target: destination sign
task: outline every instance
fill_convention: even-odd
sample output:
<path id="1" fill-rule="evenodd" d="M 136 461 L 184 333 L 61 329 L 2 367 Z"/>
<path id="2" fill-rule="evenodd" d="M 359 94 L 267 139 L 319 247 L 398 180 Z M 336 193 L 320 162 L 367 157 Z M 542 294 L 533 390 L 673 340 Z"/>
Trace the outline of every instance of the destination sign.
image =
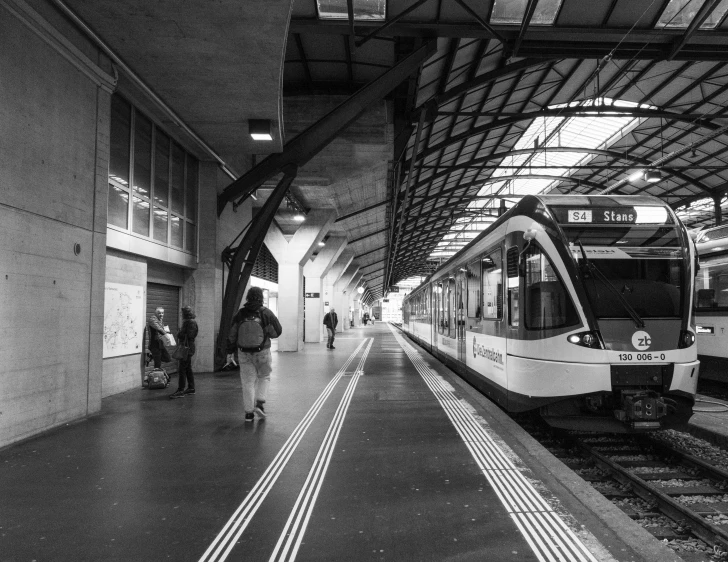
<path id="1" fill-rule="evenodd" d="M 671 224 L 672 220 L 665 208 L 657 206 L 625 206 L 601 207 L 586 208 L 572 207 L 550 207 L 557 221 L 561 224 L 577 225 L 581 224 L 618 225 L 651 224 Z"/>

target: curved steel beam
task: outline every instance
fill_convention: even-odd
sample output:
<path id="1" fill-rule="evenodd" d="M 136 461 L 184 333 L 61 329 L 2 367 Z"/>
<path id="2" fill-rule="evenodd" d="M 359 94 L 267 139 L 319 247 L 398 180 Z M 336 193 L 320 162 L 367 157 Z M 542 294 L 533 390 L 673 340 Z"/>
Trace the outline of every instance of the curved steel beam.
<path id="1" fill-rule="evenodd" d="M 685 116 L 664 111 L 645 108 L 622 109 L 611 106 L 592 106 L 588 108 L 579 106 L 554 109 L 548 109 L 514 115 L 471 129 L 463 133 L 449 137 L 445 140 L 423 151 L 415 157 L 417 162 L 451 145 L 486 132 L 521 121 L 532 120 L 541 117 L 553 116 L 562 117 L 572 117 L 581 115 L 596 116 L 602 115 L 611 117 L 620 116 L 651 118 L 660 118 L 668 120 L 683 121 L 712 130 L 721 129 L 720 125 L 713 124 L 710 120 L 691 116 Z"/>
<path id="2" fill-rule="evenodd" d="M 645 166 L 654 166 L 656 162 L 637 156 L 628 157 L 623 153 L 615 150 L 593 149 L 578 147 L 541 147 L 537 148 L 518 149 L 496 153 L 491 155 L 474 159 L 468 164 L 449 166 L 448 169 L 430 176 L 414 186 L 416 190 L 424 185 L 432 183 L 440 178 L 451 174 L 453 170 L 469 168 L 489 161 L 498 160 L 511 156 L 531 154 L 538 152 L 555 153 L 581 152 L 604 156 L 636 163 Z M 695 186 L 703 191 L 710 192 L 710 187 L 680 171 L 667 167 L 659 168 L 665 172 Z M 539 168 L 536 164 L 531 168 Z M 605 168 L 610 167 L 605 164 Z"/>
<path id="3" fill-rule="evenodd" d="M 424 105 L 441 106 L 457 98 L 466 94 L 472 90 L 486 85 L 499 79 L 509 75 L 535 66 L 539 66 L 550 62 L 549 60 L 541 59 L 530 59 L 526 58 L 517 62 L 506 65 L 502 67 L 483 74 L 473 79 L 463 83 L 439 95 Z"/>
<path id="4" fill-rule="evenodd" d="M 476 185 L 483 185 L 516 179 L 544 179 L 556 181 L 566 181 L 587 186 L 596 189 L 603 189 L 605 187 L 594 182 L 580 180 L 577 178 L 544 174 L 513 174 L 511 175 L 506 175 L 495 178 L 488 178 L 469 182 L 439 193 L 434 195 L 429 195 L 418 201 L 416 194 L 412 205 L 418 204 L 420 207 L 430 201 L 444 197 L 451 196 L 458 190 Z M 499 194 L 492 197 L 499 198 L 508 197 L 508 194 Z M 489 195 L 479 196 L 474 195 L 472 198 L 478 197 L 483 198 Z"/>

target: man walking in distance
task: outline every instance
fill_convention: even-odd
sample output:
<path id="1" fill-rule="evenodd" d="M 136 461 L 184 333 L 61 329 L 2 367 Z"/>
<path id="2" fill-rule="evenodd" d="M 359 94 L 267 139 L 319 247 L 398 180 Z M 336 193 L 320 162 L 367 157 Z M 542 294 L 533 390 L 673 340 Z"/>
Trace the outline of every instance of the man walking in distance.
<path id="1" fill-rule="evenodd" d="M 335 311 L 335 308 L 332 307 L 328 313 L 324 316 L 323 323 L 326 327 L 328 336 L 327 349 L 335 349 L 333 344 L 335 337 L 335 330 L 338 323 L 338 318 Z"/>
<path id="2" fill-rule="evenodd" d="M 282 332 L 282 327 L 273 312 L 263 306 L 263 290 L 258 287 L 251 287 L 248 291 L 245 304 L 234 317 L 227 344 L 227 354 L 234 353 L 237 348 L 243 394 L 243 399 L 245 414 L 245 422 L 253 422 L 255 413 L 263 420 L 266 416 L 264 409 L 272 369 L 271 365 L 270 338 L 278 338 Z"/>

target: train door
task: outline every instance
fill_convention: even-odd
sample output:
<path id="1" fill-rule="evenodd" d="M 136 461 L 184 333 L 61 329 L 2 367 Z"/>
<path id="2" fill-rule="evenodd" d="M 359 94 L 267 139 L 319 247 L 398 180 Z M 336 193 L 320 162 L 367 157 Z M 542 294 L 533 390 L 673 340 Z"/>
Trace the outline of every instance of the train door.
<path id="1" fill-rule="evenodd" d="M 456 331 L 455 335 L 457 348 L 457 357 L 460 362 L 465 364 L 465 331 L 466 327 L 465 308 L 465 303 L 467 299 L 467 271 L 464 267 L 457 271 L 455 282 L 455 306 L 454 310 L 456 317 L 455 319 Z"/>
<path id="2" fill-rule="evenodd" d="M 506 320 L 507 324 L 506 331 L 506 354 L 511 356 L 515 354 L 518 355 L 518 350 L 521 334 L 521 289 L 520 284 L 521 278 L 519 274 L 519 247 L 506 245 L 506 285 L 505 304 Z M 509 371 L 506 371 L 506 392 L 508 389 Z"/>

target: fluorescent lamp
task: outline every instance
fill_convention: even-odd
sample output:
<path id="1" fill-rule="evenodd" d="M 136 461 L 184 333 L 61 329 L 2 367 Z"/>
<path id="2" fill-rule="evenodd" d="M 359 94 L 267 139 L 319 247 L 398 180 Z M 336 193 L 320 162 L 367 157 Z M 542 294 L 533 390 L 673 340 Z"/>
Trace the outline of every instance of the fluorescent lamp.
<path id="1" fill-rule="evenodd" d="M 629 176 L 628 181 L 633 182 L 643 178 L 644 174 L 644 172 L 642 171 L 638 171 Z"/>
<path id="2" fill-rule="evenodd" d="M 249 119 L 249 133 L 254 140 L 261 141 L 269 141 L 273 140 L 271 132 L 271 121 L 267 119 Z"/>

